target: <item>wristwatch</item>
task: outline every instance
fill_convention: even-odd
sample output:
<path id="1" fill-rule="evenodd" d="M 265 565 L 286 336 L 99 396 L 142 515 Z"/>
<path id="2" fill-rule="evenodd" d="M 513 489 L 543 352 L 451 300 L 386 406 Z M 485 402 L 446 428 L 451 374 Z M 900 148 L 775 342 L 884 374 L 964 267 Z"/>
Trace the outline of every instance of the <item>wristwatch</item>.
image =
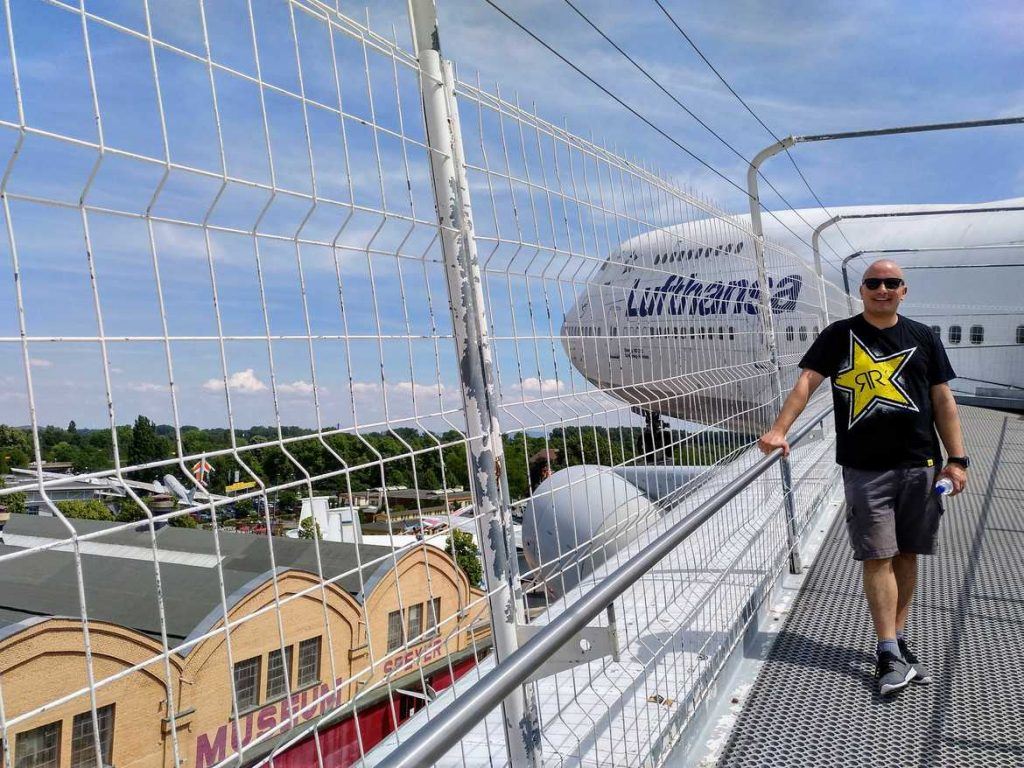
<path id="1" fill-rule="evenodd" d="M 965 456 L 961 457 L 955 457 L 951 456 L 947 458 L 947 463 L 951 463 L 961 465 L 964 469 L 968 469 L 970 465 L 970 461 L 968 457 Z"/>

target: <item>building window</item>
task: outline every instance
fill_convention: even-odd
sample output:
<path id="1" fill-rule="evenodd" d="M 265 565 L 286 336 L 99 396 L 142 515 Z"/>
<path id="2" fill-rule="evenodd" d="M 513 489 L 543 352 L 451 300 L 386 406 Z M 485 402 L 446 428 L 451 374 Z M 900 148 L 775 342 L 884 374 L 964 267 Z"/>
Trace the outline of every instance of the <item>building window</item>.
<path id="1" fill-rule="evenodd" d="M 724 328 L 719 326 L 718 333 L 719 340 L 724 340 Z"/>
<path id="2" fill-rule="evenodd" d="M 297 687 L 301 689 L 318 683 L 320 679 L 321 636 L 299 642 L 299 651 L 297 677 Z"/>
<path id="3" fill-rule="evenodd" d="M 61 723 L 55 722 L 16 735 L 14 760 L 16 768 L 59 768 L 60 758 Z"/>
<path id="4" fill-rule="evenodd" d="M 77 715 L 73 718 L 71 752 L 71 768 L 103 768 L 112 764 L 112 749 L 114 726 L 114 704 L 96 709 L 96 719 L 99 729 L 100 754 L 103 762 L 97 767 L 92 712 L 88 711 Z"/>
<path id="5" fill-rule="evenodd" d="M 1024 344 L 1024 326 L 1018 326 L 1016 329 L 1016 344 Z"/>
<path id="6" fill-rule="evenodd" d="M 952 344 L 959 344 L 961 341 L 961 327 L 958 325 L 951 325 L 948 330 L 948 341 Z"/>
<path id="7" fill-rule="evenodd" d="M 813 327 L 813 338 L 817 338 L 819 334 L 819 330 L 817 325 L 816 325 L 814 326 Z"/>
<path id="8" fill-rule="evenodd" d="M 936 325 L 935 326 L 931 326 L 931 329 L 933 333 L 936 337 L 937 338 L 941 339 L 941 327 Z"/>
<path id="9" fill-rule="evenodd" d="M 440 624 L 441 610 L 441 598 L 437 597 L 428 603 L 427 619 L 429 632 L 427 637 L 432 637 L 438 633 L 438 625 Z"/>
<path id="10" fill-rule="evenodd" d="M 407 635 L 410 640 L 419 636 L 423 631 L 423 604 L 419 603 L 410 607 L 408 613 L 408 628 Z"/>
<path id="11" fill-rule="evenodd" d="M 982 344 L 984 340 L 984 328 L 980 325 L 973 325 L 970 329 L 970 344 Z"/>
<path id="12" fill-rule="evenodd" d="M 393 611 L 388 614 L 388 634 L 387 651 L 390 652 L 400 648 L 403 644 L 403 631 L 402 610 Z"/>
<path id="13" fill-rule="evenodd" d="M 236 697 L 237 711 L 243 712 L 258 706 L 259 700 L 261 657 L 254 657 L 234 665 L 234 680 Z"/>
<path id="14" fill-rule="evenodd" d="M 807 330 L 806 326 L 800 326 L 799 331 L 799 337 L 800 341 L 806 341 L 808 337 Z"/>
<path id="15" fill-rule="evenodd" d="M 282 664 L 282 655 L 280 649 L 271 651 L 268 656 L 267 687 L 266 697 L 268 701 L 287 695 L 286 672 L 291 675 L 293 654 L 293 646 L 286 646 L 284 657 L 284 664 Z"/>

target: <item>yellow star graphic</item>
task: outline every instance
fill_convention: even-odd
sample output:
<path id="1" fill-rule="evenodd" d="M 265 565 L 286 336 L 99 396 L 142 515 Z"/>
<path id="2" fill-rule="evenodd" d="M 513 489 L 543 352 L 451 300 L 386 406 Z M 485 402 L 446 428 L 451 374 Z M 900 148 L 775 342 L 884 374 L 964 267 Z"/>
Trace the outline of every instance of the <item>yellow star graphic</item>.
<path id="1" fill-rule="evenodd" d="M 898 375 L 916 350 L 916 347 L 878 358 L 851 331 L 849 365 L 835 377 L 834 386 L 850 395 L 849 414 L 849 428 L 881 403 L 916 412 L 918 408 L 897 380 Z"/>

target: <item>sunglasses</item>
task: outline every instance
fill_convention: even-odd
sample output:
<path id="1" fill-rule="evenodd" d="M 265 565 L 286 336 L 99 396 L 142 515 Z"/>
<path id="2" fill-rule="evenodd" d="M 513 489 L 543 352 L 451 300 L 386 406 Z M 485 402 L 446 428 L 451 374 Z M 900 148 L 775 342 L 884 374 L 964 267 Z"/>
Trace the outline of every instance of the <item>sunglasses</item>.
<path id="1" fill-rule="evenodd" d="M 864 278 L 863 285 L 870 290 L 876 290 L 884 284 L 885 288 L 890 290 L 894 290 L 904 285 L 904 279 L 891 277 L 889 278 Z"/>

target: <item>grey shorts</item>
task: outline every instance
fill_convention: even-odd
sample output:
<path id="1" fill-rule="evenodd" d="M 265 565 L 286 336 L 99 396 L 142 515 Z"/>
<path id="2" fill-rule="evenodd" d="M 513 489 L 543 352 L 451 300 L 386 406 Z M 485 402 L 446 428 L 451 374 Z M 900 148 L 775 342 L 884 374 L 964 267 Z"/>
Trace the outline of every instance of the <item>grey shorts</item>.
<path id="1" fill-rule="evenodd" d="M 846 523 L 855 560 L 860 560 L 889 558 L 899 553 L 934 554 L 943 509 L 941 497 L 933 491 L 939 470 L 937 467 L 918 467 L 882 471 L 862 470 L 843 467 L 846 505 Z"/>

